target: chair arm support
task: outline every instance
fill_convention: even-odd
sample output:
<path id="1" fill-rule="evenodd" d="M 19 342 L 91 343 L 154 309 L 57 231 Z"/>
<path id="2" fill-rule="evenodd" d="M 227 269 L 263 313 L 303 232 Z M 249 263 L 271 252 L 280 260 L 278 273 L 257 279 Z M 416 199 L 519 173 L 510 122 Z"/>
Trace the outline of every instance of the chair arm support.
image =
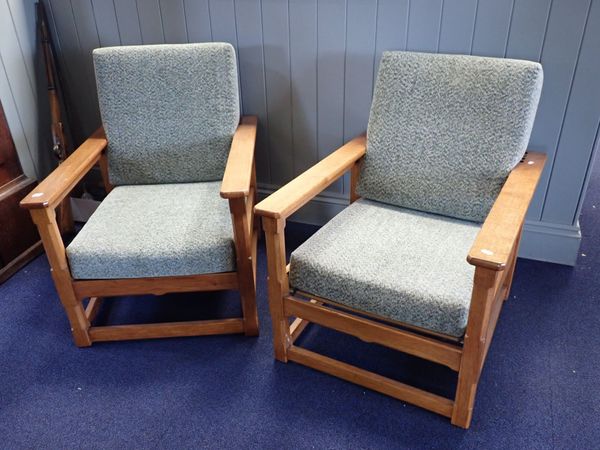
<path id="1" fill-rule="evenodd" d="M 531 200 L 544 167 L 546 155 L 542 153 L 528 152 L 525 157 L 511 172 L 484 223 L 469 253 L 467 260 L 472 265 L 499 271 L 504 270 L 508 262 L 514 246 L 518 239 Z"/>
<path id="2" fill-rule="evenodd" d="M 234 135 L 223 178 L 220 193 L 221 197 L 230 199 L 244 197 L 249 195 L 253 170 L 255 146 L 257 130 L 257 116 L 243 116 L 241 121 Z"/>
<path id="3" fill-rule="evenodd" d="M 259 215 L 279 219 L 284 219 L 288 217 L 313 198 L 348 170 L 366 154 L 366 138 L 364 134 L 350 141 L 309 169 L 256 205 L 255 212 Z"/>
<path id="4" fill-rule="evenodd" d="M 20 202 L 21 207 L 28 209 L 49 208 L 55 208 L 68 194 L 83 177 L 98 161 L 102 153 L 107 146 L 107 142 L 103 128 L 101 126 L 62 163 L 31 192 Z"/>

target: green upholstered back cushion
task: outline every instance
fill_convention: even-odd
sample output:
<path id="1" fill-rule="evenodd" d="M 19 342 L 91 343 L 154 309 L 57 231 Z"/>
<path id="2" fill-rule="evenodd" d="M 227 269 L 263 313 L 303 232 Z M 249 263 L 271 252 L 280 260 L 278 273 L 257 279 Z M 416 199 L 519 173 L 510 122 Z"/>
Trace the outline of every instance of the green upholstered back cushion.
<path id="1" fill-rule="evenodd" d="M 527 61 L 457 55 L 446 55 L 404 52 L 385 52 L 382 57 L 368 125 L 367 150 L 358 185 L 358 193 L 366 198 L 413 209 L 479 222 L 484 220 L 509 173 L 522 157 L 529 140 L 543 81 L 541 64 Z"/>
<path id="2" fill-rule="evenodd" d="M 129 46 L 95 49 L 93 54 L 101 116 L 108 140 L 109 179 L 114 185 L 173 183 L 220 180 L 223 174 L 232 138 L 239 121 L 239 104 L 236 59 L 233 46 L 223 43 Z"/>

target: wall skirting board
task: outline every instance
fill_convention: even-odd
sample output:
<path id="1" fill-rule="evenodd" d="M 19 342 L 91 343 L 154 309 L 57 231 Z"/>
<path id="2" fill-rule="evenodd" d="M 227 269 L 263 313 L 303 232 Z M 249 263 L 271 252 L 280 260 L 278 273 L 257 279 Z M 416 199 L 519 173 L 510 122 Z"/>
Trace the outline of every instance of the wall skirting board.
<path id="1" fill-rule="evenodd" d="M 574 266 L 578 257 L 581 240 L 581 233 L 579 222 L 574 225 L 564 225 L 535 221 L 526 221 L 520 246 L 519 257 L 567 265 Z"/>
<path id="2" fill-rule="evenodd" d="M 576 262 L 581 241 L 581 234 L 579 224 L 572 226 L 535 221 L 526 221 L 518 257 L 535 260 L 573 266 Z M 291 216 L 290 221 L 321 226 L 345 208 L 348 204 L 348 199 L 338 195 L 326 193 L 317 197 Z M 274 187 L 263 186 L 259 191 L 259 197 L 263 198 L 275 191 Z"/>

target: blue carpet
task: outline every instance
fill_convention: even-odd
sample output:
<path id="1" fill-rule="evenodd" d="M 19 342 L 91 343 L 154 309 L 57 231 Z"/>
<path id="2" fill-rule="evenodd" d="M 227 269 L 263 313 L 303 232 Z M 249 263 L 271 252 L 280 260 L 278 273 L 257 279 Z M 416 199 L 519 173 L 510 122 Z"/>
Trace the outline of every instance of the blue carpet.
<path id="1" fill-rule="evenodd" d="M 597 268 L 600 263 L 600 179 L 598 172 L 590 187 L 581 220 L 584 237 L 577 268 L 520 260 L 510 300 L 505 305 L 481 380 L 472 427 L 468 432 L 454 427 L 445 418 L 290 362 L 286 365 L 273 361 L 266 290 L 264 248 L 259 252 L 258 299 L 261 324 L 261 337 L 225 336 L 99 344 L 87 349 L 77 349 L 72 343 L 67 322 L 55 292 L 45 256 L 41 256 L 0 287 L 0 447 L 7 448 L 397 448 L 525 448 L 592 449 L 600 446 L 600 287 Z M 447 369 L 317 327 L 308 329 L 300 345 L 447 395 L 452 395 L 456 378 Z M 234 293 L 120 299 L 105 306 L 99 320 L 109 323 L 179 320 L 231 316 L 239 313 L 239 303 Z M 289 223 L 288 246 L 293 249 L 317 228 Z"/>

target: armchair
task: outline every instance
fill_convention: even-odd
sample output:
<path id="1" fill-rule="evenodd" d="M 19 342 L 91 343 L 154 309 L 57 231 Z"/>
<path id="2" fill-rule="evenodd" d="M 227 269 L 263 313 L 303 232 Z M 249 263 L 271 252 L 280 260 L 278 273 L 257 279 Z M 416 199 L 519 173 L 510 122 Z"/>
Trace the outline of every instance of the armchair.
<path id="1" fill-rule="evenodd" d="M 29 210 L 41 236 L 58 294 L 69 320 L 75 344 L 80 347 L 90 346 L 92 342 L 230 333 L 258 334 L 255 284 L 257 228 L 252 213 L 256 191 L 254 153 L 257 117 L 239 117 L 237 73 L 233 48 L 227 44 L 193 44 L 104 48 L 93 51 L 103 125 L 20 203 Z M 148 324 L 96 326 L 94 321 L 103 297 L 221 290 L 234 289 L 240 292 L 243 314 L 242 318 Z M 99 164 L 108 195 L 69 246 L 65 248 L 56 220 L 56 207 L 95 164 Z"/>
<path id="2" fill-rule="evenodd" d="M 273 326 L 275 359 L 284 362 L 293 361 L 355 383 L 449 417 L 454 425 L 469 428 L 478 381 L 502 306 L 510 291 L 524 219 L 544 164 L 545 154 L 525 152 L 543 83 L 541 65 L 528 62 L 453 55 L 385 52 L 382 58 L 366 136 L 358 136 L 255 206 L 255 212 L 262 217 L 267 247 L 269 300 Z M 297 345 L 296 340 L 310 322 L 449 367 L 459 375 L 455 399 L 446 398 L 308 350 Z M 287 266 L 284 233 L 287 218 L 347 171 L 351 171 L 350 205 L 293 252 Z"/>

